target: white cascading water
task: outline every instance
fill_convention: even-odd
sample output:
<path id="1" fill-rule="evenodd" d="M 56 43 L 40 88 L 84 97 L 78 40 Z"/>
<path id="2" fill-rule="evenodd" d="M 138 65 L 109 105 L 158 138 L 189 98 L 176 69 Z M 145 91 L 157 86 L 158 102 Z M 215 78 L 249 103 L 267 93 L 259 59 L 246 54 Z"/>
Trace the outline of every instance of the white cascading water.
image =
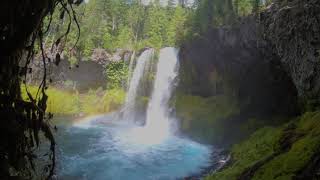
<path id="1" fill-rule="evenodd" d="M 114 116 L 104 115 L 97 117 L 91 117 L 83 121 L 76 121 L 82 124 L 76 128 L 62 128 L 57 139 L 60 143 L 59 153 L 57 157 L 58 162 L 61 162 L 57 170 L 57 178 L 62 179 L 69 177 L 78 177 L 78 179 L 106 179 L 121 180 L 130 178 L 130 180 L 180 179 L 202 171 L 214 163 L 212 147 L 208 147 L 192 141 L 185 138 L 181 138 L 170 134 L 170 124 L 169 120 L 170 116 L 168 104 L 175 84 L 174 81 L 177 75 L 178 66 L 177 49 L 173 48 L 165 48 L 160 51 L 160 57 L 158 62 L 152 95 L 148 104 L 146 124 L 144 127 L 128 124 L 123 121 L 114 121 Z M 134 110 L 134 101 L 141 83 L 140 80 L 148 67 L 148 61 L 153 57 L 153 50 L 147 50 L 142 54 L 138 60 L 131 79 L 129 91 L 126 101 L 126 105 L 130 110 Z M 70 141 L 69 136 L 76 133 L 81 140 Z"/>
<path id="2" fill-rule="evenodd" d="M 178 49 L 171 47 L 167 47 L 160 50 L 160 55 L 159 60 L 157 66 L 157 72 L 155 78 L 154 86 L 152 95 L 148 105 L 146 122 L 145 129 L 150 132 L 153 138 L 157 138 L 161 139 L 166 137 L 169 135 L 170 131 L 169 113 L 168 110 L 169 109 L 168 105 L 173 89 L 174 81 L 178 74 L 177 70 L 178 64 Z"/>
<path id="3" fill-rule="evenodd" d="M 141 54 L 137 61 L 136 66 L 133 72 L 132 76 L 130 80 L 130 83 L 126 98 L 125 103 L 123 109 L 123 118 L 126 120 L 130 120 L 128 119 L 132 118 L 132 114 L 134 111 L 135 102 L 140 81 L 143 75 L 146 63 L 153 57 L 154 51 L 153 49 L 147 49 Z"/>
<path id="4" fill-rule="evenodd" d="M 132 55 L 131 55 L 128 69 L 128 73 L 127 84 L 128 85 L 129 85 L 131 79 L 131 77 L 133 70 L 133 66 L 135 58 L 135 51 L 133 51 Z M 129 86 L 127 88 L 128 91 L 129 87 Z"/>

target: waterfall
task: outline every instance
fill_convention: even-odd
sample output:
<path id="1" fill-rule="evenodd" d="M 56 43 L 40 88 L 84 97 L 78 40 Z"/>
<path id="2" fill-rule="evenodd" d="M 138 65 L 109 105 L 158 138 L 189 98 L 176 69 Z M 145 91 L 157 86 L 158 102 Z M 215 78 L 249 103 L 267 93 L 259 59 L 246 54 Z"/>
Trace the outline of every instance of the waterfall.
<path id="1" fill-rule="evenodd" d="M 129 85 L 131 79 L 131 77 L 133 70 L 133 66 L 135 58 L 135 51 L 133 51 L 132 55 L 131 55 L 128 69 L 128 73 L 127 84 L 128 85 Z M 128 91 L 129 87 L 129 86 L 127 88 Z"/>
<path id="2" fill-rule="evenodd" d="M 152 57 L 154 53 L 154 50 L 152 49 L 147 49 L 141 54 L 136 63 L 136 65 L 131 77 L 127 94 L 124 106 L 122 112 L 123 110 L 123 117 L 126 121 L 127 120 L 133 117 L 132 116 L 134 112 L 135 100 L 136 100 L 137 92 L 140 82 L 141 79 L 143 75 L 146 64 Z"/>
<path id="3" fill-rule="evenodd" d="M 159 60 L 157 66 L 157 71 L 154 84 L 152 95 L 148 105 L 147 114 L 146 124 L 145 128 L 149 130 L 154 136 L 161 136 L 169 134 L 169 120 L 168 103 L 170 99 L 173 88 L 174 81 L 178 74 L 177 70 L 178 64 L 178 50 L 171 47 L 167 47 L 160 50 Z"/>

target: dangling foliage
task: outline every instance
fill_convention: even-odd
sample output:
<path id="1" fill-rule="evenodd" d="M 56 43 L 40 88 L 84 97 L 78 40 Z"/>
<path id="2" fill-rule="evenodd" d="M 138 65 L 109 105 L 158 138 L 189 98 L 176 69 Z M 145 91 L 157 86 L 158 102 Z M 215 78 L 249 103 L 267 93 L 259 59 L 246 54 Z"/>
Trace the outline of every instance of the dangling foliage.
<path id="1" fill-rule="evenodd" d="M 72 6 L 80 4 L 83 0 L 7 0 L 0 3 L 0 88 L 0 115 L 1 119 L 0 124 L 0 179 L 7 179 L 11 176 L 27 179 L 35 178 L 48 179 L 53 176 L 55 167 L 55 145 L 56 145 L 49 121 L 53 115 L 46 113 L 48 95 L 46 95 L 46 90 L 50 81 L 47 77 L 47 72 L 51 69 L 47 66 L 53 60 L 57 66 L 60 60 L 60 53 L 64 43 L 67 38 L 72 23 L 77 24 L 76 14 Z M 21 83 L 25 83 L 27 77 L 31 72 L 30 63 L 35 60 L 36 54 L 40 54 L 44 73 L 40 84 L 36 96 L 32 96 L 28 90 L 28 86 L 24 86 L 29 97 L 28 101 L 23 100 L 21 96 Z M 68 29 L 59 37 L 57 37 L 53 44 L 50 52 L 44 51 L 43 38 L 49 31 L 53 14 L 55 10 L 60 11 L 60 18 L 64 23 L 68 23 Z M 40 177 L 35 177 L 37 168 L 34 162 L 36 156 L 34 151 L 38 149 L 43 135 L 50 143 L 49 151 L 45 155 L 49 162 L 42 167 L 44 171 Z"/>

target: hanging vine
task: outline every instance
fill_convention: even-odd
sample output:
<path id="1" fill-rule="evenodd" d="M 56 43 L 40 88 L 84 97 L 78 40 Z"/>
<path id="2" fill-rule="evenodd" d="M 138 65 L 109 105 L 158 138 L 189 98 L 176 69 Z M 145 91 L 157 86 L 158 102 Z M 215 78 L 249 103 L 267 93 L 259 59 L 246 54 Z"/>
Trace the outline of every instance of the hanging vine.
<path id="1" fill-rule="evenodd" d="M 60 61 L 60 55 L 63 48 L 63 41 L 66 41 L 72 23 L 76 23 L 79 38 L 80 32 L 76 14 L 72 6 L 79 5 L 83 0 L 8 0 L 0 3 L 0 83 L 0 115 L 1 119 L 0 124 L 0 179 L 6 179 L 11 176 L 21 177 L 29 179 L 39 176 L 34 161 L 37 157 L 35 152 L 39 147 L 43 135 L 50 143 L 48 151 L 45 155 L 48 161 L 42 168 L 44 172 L 40 176 L 41 179 L 49 179 L 54 175 L 55 165 L 55 149 L 56 143 L 54 138 L 50 121 L 53 115 L 46 112 L 48 96 L 47 97 L 46 90 L 50 81 L 47 77 L 48 65 L 54 62 L 57 66 Z M 55 11 L 59 11 L 61 20 L 67 15 L 68 21 L 67 30 L 59 37 L 54 41 L 49 55 L 44 47 L 44 37 L 50 28 L 53 14 Z M 42 80 L 39 86 L 36 96 L 32 96 L 28 89 L 26 82 L 27 76 L 33 71 L 30 67 L 31 62 L 35 60 L 36 54 L 40 54 L 42 63 L 43 73 Z M 21 96 L 21 87 L 25 88 L 29 99 L 24 101 Z M 22 83 L 26 85 L 21 86 Z"/>

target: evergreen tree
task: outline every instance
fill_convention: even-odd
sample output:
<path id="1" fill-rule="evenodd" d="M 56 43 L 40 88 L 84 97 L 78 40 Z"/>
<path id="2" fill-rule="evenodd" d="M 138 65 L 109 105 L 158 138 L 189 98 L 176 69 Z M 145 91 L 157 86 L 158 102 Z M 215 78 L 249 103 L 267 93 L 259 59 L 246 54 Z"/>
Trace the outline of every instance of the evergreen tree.
<path id="1" fill-rule="evenodd" d="M 91 0 L 75 8 L 81 28 L 81 35 L 78 44 L 71 52 L 70 50 L 77 40 L 77 27 L 74 23 L 68 37 L 67 47 L 65 51 L 67 55 L 82 58 L 90 59 L 92 53 L 95 48 L 104 48 L 111 52 L 119 48 L 123 48 L 131 50 L 135 50 L 143 48 L 147 46 L 158 48 L 165 46 L 178 46 L 187 39 L 191 38 L 196 34 L 201 35 L 211 28 L 227 24 L 233 23 L 238 16 L 245 16 L 253 11 L 258 11 L 261 5 L 259 0 L 194 0 L 194 7 L 186 7 L 187 0 L 168 0 L 168 7 L 161 6 L 159 0 L 152 1 L 148 6 L 142 4 L 141 0 Z M 47 44 L 52 43 L 54 37 L 58 37 L 68 28 L 67 23 L 63 23 L 70 17 L 55 13 L 53 16 L 53 24 L 54 24 L 47 35 L 46 40 Z"/>
<path id="2" fill-rule="evenodd" d="M 187 19 L 186 13 L 182 6 L 177 6 L 174 11 L 174 13 L 172 18 L 169 24 L 167 32 L 167 39 L 168 45 L 172 46 L 176 46 L 180 44 L 182 42 L 185 35 L 186 34 L 185 23 Z"/>
<path id="3" fill-rule="evenodd" d="M 148 10 L 148 18 L 145 25 L 145 34 L 147 37 L 146 41 L 146 45 L 149 46 L 157 48 L 161 48 L 162 46 L 166 44 L 166 40 L 165 35 L 167 34 L 167 30 L 166 26 L 168 25 L 168 18 L 166 17 L 166 13 L 165 9 L 160 7 L 160 5 L 156 3 L 156 4 L 149 7 Z"/>

